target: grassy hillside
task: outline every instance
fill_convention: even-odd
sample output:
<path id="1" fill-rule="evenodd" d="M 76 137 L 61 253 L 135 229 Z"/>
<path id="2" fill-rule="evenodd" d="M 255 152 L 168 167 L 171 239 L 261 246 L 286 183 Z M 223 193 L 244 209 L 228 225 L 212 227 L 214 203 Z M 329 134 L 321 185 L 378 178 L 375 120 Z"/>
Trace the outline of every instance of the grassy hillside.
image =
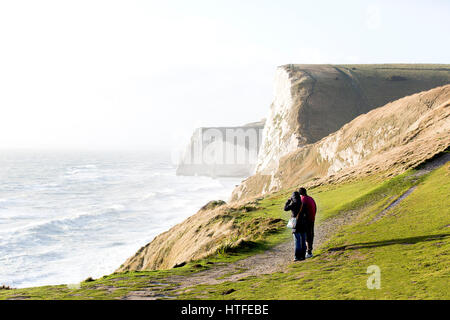
<path id="1" fill-rule="evenodd" d="M 178 280 L 212 270 L 218 267 L 263 251 L 290 238 L 289 231 L 282 227 L 274 229 L 267 225 L 271 232 L 263 233 L 251 241 L 234 246 L 227 242 L 214 254 L 204 259 L 192 262 L 182 267 L 159 271 L 146 271 L 117 273 L 95 280 L 83 282 L 80 288 L 69 289 L 66 285 L 10 290 L 0 290 L 0 299 L 117 299 L 138 290 L 152 290 L 154 298 L 251 299 L 449 299 L 450 253 L 450 218 L 448 194 L 450 194 L 450 163 L 427 175 L 419 176 L 414 169 L 387 181 L 374 176 L 343 184 L 322 186 L 310 191 L 316 199 L 319 207 L 318 224 L 324 225 L 335 217 L 345 217 L 351 212 L 355 217 L 350 224 L 345 225 L 317 252 L 314 258 L 303 262 L 289 265 L 284 272 L 245 278 L 235 282 L 228 281 L 213 285 L 199 285 L 179 289 Z M 289 215 L 280 209 L 291 190 L 287 190 L 266 198 L 234 212 L 237 224 L 243 226 L 249 226 L 248 222 L 262 221 L 261 219 L 283 219 L 283 225 Z M 369 265 L 378 265 L 381 270 L 381 289 L 368 290 L 366 286 L 368 275 L 366 271 Z M 395 207 L 383 213 L 384 209 L 408 190 L 413 191 Z"/>
<path id="2" fill-rule="evenodd" d="M 430 90 L 430 89 L 450 83 L 450 65 L 446 64 L 381 64 L 377 65 L 365 64 L 360 65 L 340 65 L 334 66 L 339 70 L 354 80 L 363 97 L 366 101 L 368 105 L 380 106 L 397 99 L 406 96 L 422 91 Z"/>
<path id="3" fill-rule="evenodd" d="M 352 65 L 310 65 L 293 64 L 284 66 L 295 80 L 291 93 L 295 102 L 292 109 L 298 109 L 298 117 L 292 120 L 299 123 L 299 134 L 306 139 L 305 143 L 314 143 L 331 133 L 336 131 L 344 125 L 359 115 L 398 99 L 450 83 L 450 65 L 428 64 L 374 64 Z M 308 90 L 306 97 L 301 93 Z M 306 75 L 309 80 L 301 80 Z"/>
<path id="4" fill-rule="evenodd" d="M 440 152 L 448 148 L 450 144 L 450 85 L 446 85 L 405 97 L 361 115 L 357 117 L 333 133 L 315 143 L 298 148 L 280 158 L 276 170 L 269 172 L 258 172 L 241 183 L 233 192 L 232 199 L 236 201 L 247 199 L 257 196 L 263 192 L 270 192 L 292 187 L 300 183 L 310 187 L 334 181 L 342 181 L 381 172 L 397 175 Z"/>
<path id="5" fill-rule="evenodd" d="M 292 264 L 286 273 L 278 273 L 265 276 L 250 278 L 234 283 L 225 283 L 219 286 L 198 286 L 190 292 L 183 294 L 182 298 L 194 298 L 198 295 L 214 299 L 401 299 L 449 299 L 450 275 L 450 203 L 448 199 L 450 192 L 450 165 L 448 164 L 429 175 L 414 182 L 414 172 L 410 172 L 382 184 L 343 206 L 342 210 L 324 210 L 325 216 L 350 208 L 360 208 L 362 213 L 357 222 L 344 228 L 326 244 L 314 258 L 301 263 Z M 376 217 L 386 205 L 387 199 L 391 199 L 415 183 L 418 187 L 397 206 L 377 221 Z M 366 283 L 369 276 L 366 272 L 369 265 L 378 265 L 381 271 L 381 288 L 369 290 Z M 347 187 L 346 191 L 351 192 L 362 182 Z M 221 293 L 231 289 L 237 290 L 225 297 Z M 322 196 L 332 195 L 335 190 L 321 192 Z"/>

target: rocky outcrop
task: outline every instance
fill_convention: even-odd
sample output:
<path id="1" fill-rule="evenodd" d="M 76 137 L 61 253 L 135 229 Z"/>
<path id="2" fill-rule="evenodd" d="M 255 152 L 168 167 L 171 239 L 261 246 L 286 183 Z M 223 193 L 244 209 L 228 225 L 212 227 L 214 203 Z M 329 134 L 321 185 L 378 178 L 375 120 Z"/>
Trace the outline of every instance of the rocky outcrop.
<path id="1" fill-rule="evenodd" d="M 399 173 L 424 161 L 449 148 L 450 144 L 450 84 L 424 92 L 405 97 L 362 115 L 345 125 L 339 130 L 315 143 L 303 146 L 280 158 L 277 170 L 271 175 L 263 175 L 258 173 L 244 181 L 233 193 L 233 199 L 236 200 L 258 196 L 268 190 L 272 192 L 284 188 L 296 187 L 300 185 L 312 186 L 328 182 L 334 182 L 380 172 L 391 174 Z"/>
<path id="2" fill-rule="evenodd" d="M 256 163 L 262 140 L 262 133 L 264 126 L 264 119 L 263 121 L 248 124 L 240 127 L 204 127 L 196 129 L 177 168 L 176 175 L 185 175 L 192 176 L 194 175 L 232 177 L 247 177 L 254 173 Z"/>

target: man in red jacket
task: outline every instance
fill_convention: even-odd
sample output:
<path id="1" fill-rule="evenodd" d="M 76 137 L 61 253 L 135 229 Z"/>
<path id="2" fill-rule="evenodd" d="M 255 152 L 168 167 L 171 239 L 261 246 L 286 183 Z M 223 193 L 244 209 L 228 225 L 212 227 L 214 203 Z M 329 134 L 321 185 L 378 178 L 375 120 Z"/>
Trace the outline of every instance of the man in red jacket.
<path id="1" fill-rule="evenodd" d="M 302 208 L 306 211 L 307 222 L 306 233 L 306 239 L 307 251 L 306 258 L 310 258 L 314 255 L 312 253 L 313 248 L 314 232 L 314 225 L 317 208 L 316 204 L 313 198 L 307 195 L 306 189 L 302 187 L 299 191 L 301 197 L 301 201 L 304 207 L 306 206 L 306 208 Z"/>

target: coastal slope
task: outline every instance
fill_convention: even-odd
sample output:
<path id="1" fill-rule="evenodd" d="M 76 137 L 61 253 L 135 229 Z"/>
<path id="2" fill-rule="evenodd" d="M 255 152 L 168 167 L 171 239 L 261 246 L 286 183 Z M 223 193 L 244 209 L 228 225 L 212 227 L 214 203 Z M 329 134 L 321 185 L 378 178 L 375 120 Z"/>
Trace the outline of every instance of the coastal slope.
<path id="1" fill-rule="evenodd" d="M 446 85 L 397 100 L 360 116 L 345 125 L 340 129 L 317 142 L 296 148 L 277 159 L 277 164 L 272 170 L 261 170 L 247 179 L 233 191 L 232 200 L 238 201 L 302 184 L 309 186 L 345 179 L 349 179 L 379 171 L 387 171 L 398 173 L 446 149 L 449 145 L 450 138 L 449 129 L 449 94 L 450 86 Z"/>
<path id="2" fill-rule="evenodd" d="M 299 182 L 309 182 L 308 186 L 323 184 L 330 182 L 376 174 L 396 175 L 422 162 L 447 149 L 450 144 L 450 84 L 400 99 L 358 117 L 334 133 L 319 141 L 299 149 L 280 160 L 280 170 L 276 171 L 274 178 L 278 180 L 279 191 L 299 186 Z M 251 219 L 250 212 L 258 209 L 258 202 L 245 200 L 229 204 L 221 203 L 210 203 L 196 214 L 157 237 L 125 262 L 117 271 L 150 270 L 171 268 L 185 262 L 203 258 L 218 252 L 223 246 L 236 247 L 277 230 L 281 222 L 273 217 Z M 258 187 L 259 179 L 258 173 L 244 182 L 237 190 L 244 192 L 246 188 L 257 192 L 246 195 L 260 196 L 264 185 Z"/>

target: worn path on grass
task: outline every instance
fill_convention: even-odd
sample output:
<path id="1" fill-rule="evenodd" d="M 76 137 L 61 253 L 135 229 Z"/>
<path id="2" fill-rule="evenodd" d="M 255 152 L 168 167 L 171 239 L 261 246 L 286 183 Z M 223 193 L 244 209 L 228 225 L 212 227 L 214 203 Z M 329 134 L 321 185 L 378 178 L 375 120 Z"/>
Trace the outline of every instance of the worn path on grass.
<path id="1" fill-rule="evenodd" d="M 144 290 L 130 292 L 122 299 L 147 299 L 170 298 L 171 295 L 176 295 L 188 287 L 203 284 L 213 285 L 228 281 L 235 281 L 247 277 L 284 271 L 289 264 L 293 263 L 294 253 L 294 245 L 293 240 L 289 240 L 274 247 L 266 251 L 232 263 L 215 265 L 210 269 L 187 276 L 172 276 L 164 280 L 164 282 L 177 285 L 168 287 L 167 285 L 147 288 Z M 318 248 L 336 232 L 340 227 L 349 223 L 355 218 L 358 212 L 349 212 L 342 215 L 323 221 L 317 225 L 315 230 L 314 247 Z M 165 289 L 162 295 L 160 289 Z"/>
<path id="2" fill-rule="evenodd" d="M 210 285 L 219 284 L 228 281 L 234 282 L 246 277 L 272 273 L 277 272 L 283 272 L 289 264 L 293 263 L 294 245 L 293 240 L 289 240 L 274 247 L 266 251 L 232 263 L 216 264 L 210 269 L 187 276 L 172 276 L 164 280 L 165 284 L 161 284 L 141 290 L 130 292 L 121 299 L 147 299 L 174 298 L 186 288 L 202 284 Z M 362 213 L 356 210 L 347 212 L 320 222 L 315 229 L 314 248 L 318 248 L 329 239 L 344 226 L 353 222 Z M 427 173 L 443 165 L 450 160 L 450 154 L 446 154 L 420 166 L 415 174 L 418 177 Z M 376 218 L 385 215 L 414 191 L 416 187 L 412 187 L 379 214 Z"/>

